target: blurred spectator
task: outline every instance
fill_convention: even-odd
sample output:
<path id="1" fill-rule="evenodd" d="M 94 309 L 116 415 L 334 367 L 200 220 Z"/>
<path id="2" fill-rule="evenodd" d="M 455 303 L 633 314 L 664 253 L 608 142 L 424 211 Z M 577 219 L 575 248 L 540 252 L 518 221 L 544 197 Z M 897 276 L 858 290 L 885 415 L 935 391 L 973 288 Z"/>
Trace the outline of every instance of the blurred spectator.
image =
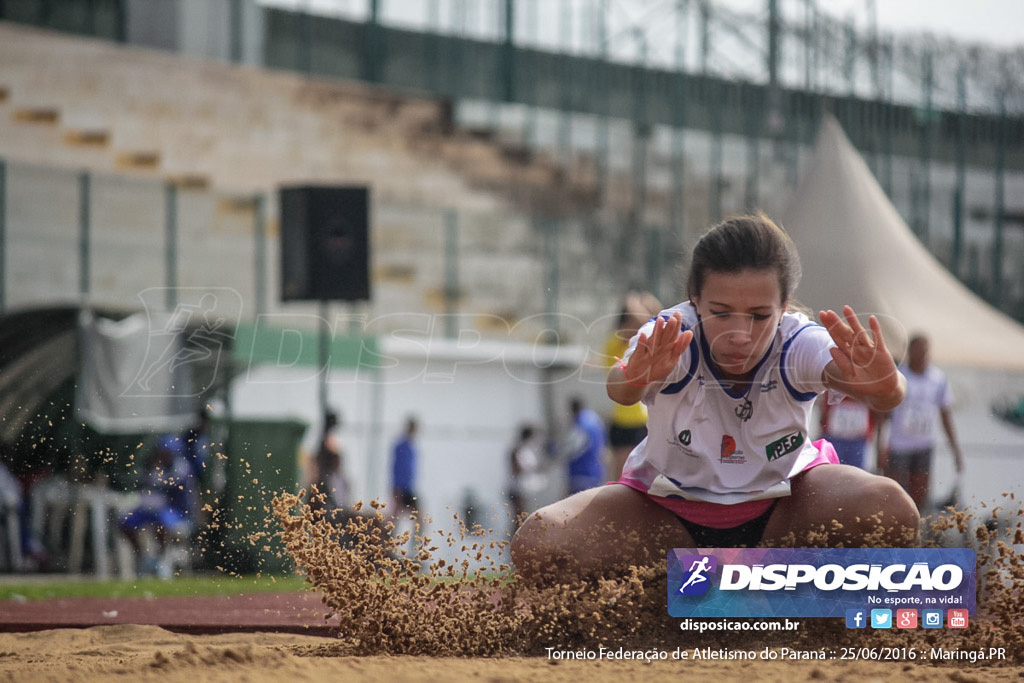
<path id="1" fill-rule="evenodd" d="M 207 409 L 203 408 L 197 412 L 195 424 L 183 434 L 183 453 L 196 479 L 202 484 L 208 484 L 209 446 L 210 415 Z"/>
<path id="2" fill-rule="evenodd" d="M 641 401 L 628 406 L 613 403 L 608 434 L 609 445 L 611 446 L 611 462 L 608 479 L 617 481 L 627 458 L 632 451 L 646 436 L 647 409 Z M 616 328 L 607 338 L 604 349 L 604 356 L 609 366 L 616 364 L 624 355 L 628 347 L 630 339 L 636 334 L 640 327 L 661 310 L 661 304 L 652 294 L 644 292 L 630 292 L 624 298 L 620 310 Z"/>
<path id="3" fill-rule="evenodd" d="M 49 556 L 44 546 L 34 532 L 31 522 L 32 509 L 30 503 L 31 480 L 15 477 L 6 464 L 0 461 L 0 540 L 0 551 L 6 556 L 0 560 L 0 565 L 8 564 L 11 571 L 28 570 L 46 570 L 49 565 Z"/>
<path id="4" fill-rule="evenodd" d="M 606 483 L 602 458 L 605 442 L 605 426 L 596 412 L 586 406 L 581 397 L 573 397 L 569 403 L 573 418 L 573 424 L 563 449 L 563 454 L 568 458 L 569 495 Z"/>
<path id="5" fill-rule="evenodd" d="M 479 517 L 480 505 L 475 492 L 472 488 L 466 487 L 463 493 L 462 506 L 462 521 L 464 528 L 467 532 L 474 532 L 478 526 L 479 522 Z"/>
<path id="6" fill-rule="evenodd" d="M 336 511 L 344 511 L 349 503 L 349 484 L 345 473 L 343 453 L 339 438 L 335 432 L 342 425 L 338 413 L 328 410 L 324 415 L 323 431 L 315 457 L 313 483 L 318 492 L 310 492 L 309 505 L 315 511 L 320 511 L 333 516 Z"/>
<path id="7" fill-rule="evenodd" d="M 920 510 L 926 503 L 930 481 L 933 451 L 936 443 L 937 424 L 941 423 L 954 456 L 957 475 L 962 473 L 964 466 L 963 456 L 955 431 L 951 410 L 953 395 L 944 373 L 929 361 L 929 342 L 926 336 L 919 334 L 912 337 L 909 343 L 907 360 L 899 366 L 907 381 L 906 397 L 898 407 L 882 418 L 890 423 L 888 443 L 880 444 L 878 458 L 881 472 L 900 483 L 913 499 Z"/>
<path id="8" fill-rule="evenodd" d="M 30 525 L 32 536 L 41 540 L 41 547 L 46 559 L 40 569 L 70 570 L 70 554 L 74 544 L 70 535 L 71 529 L 66 528 L 69 517 L 73 518 L 76 501 L 85 487 L 96 481 L 97 475 L 84 452 L 75 452 L 70 455 L 67 469 L 45 470 L 32 485 L 30 499 L 31 514 Z"/>
<path id="9" fill-rule="evenodd" d="M 820 409 L 820 418 L 821 436 L 833 444 L 841 463 L 865 469 L 865 458 L 868 446 L 875 433 L 875 415 L 862 401 L 844 395 L 839 402 L 834 404 L 822 398 Z"/>
<path id="10" fill-rule="evenodd" d="M 516 440 L 510 449 L 508 458 L 509 462 L 508 496 L 510 502 L 514 527 L 517 528 L 523 516 L 528 512 L 527 503 L 531 496 L 539 492 L 544 485 L 544 478 L 541 472 L 542 463 L 535 442 L 535 428 L 529 424 L 521 426 Z"/>
<path id="11" fill-rule="evenodd" d="M 142 499 L 138 507 L 130 512 L 121 520 L 120 529 L 135 550 L 137 559 L 137 574 L 156 574 L 167 579 L 171 573 L 167 551 L 174 536 L 187 538 L 192 528 L 197 511 L 196 479 L 183 447 L 182 440 L 176 434 L 159 437 L 152 450 L 140 489 Z M 160 552 L 156 555 L 143 547 L 140 534 L 145 529 L 152 529 Z"/>
<path id="12" fill-rule="evenodd" d="M 23 503 L 21 485 L 4 463 L 0 461 L 0 540 L 4 541 L 0 545 L 0 566 L 9 565 L 9 571 L 17 571 L 21 570 L 22 541 L 21 537 L 22 517 L 22 507 Z"/>
<path id="13" fill-rule="evenodd" d="M 404 431 L 394 445 L 392 451 L 392 476 L 393 514 L 397 516 L 418 515 L 418 500 L 416 492 L 416 484 L 418 451 L 415 440 L 418 429 L 418 424 L 416 418 L 410 416 L 406 422 Z"/>

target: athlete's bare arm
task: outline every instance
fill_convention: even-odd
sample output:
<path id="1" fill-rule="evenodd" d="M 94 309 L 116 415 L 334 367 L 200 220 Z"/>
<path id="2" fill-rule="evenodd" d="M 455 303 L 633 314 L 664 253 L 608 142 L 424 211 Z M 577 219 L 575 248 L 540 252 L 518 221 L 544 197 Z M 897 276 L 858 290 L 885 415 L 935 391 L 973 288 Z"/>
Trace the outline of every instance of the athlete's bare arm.
<path id="1" fill-rule="evenodd" d="M 886 347 L 880 326 L 874 315 L 869 318 L 870 331 L 864 329 L 851 306 L 843 306 L 843 317 L 833 311 L 821 311 L 820 316 L 822 324 L 826 327 L 837 346 L 830 349 L 833 360 L 826 366 L 823 375 L 824 384 L 829 387 L 861 400 L 874 410 L 882 412 L 892 410 L 902 401 L 906 391 L 906 380 L 900 372 Z"/>
<path id="2" fill-rule="evenodd" d="M 658 317 L 654 320 L 650 335 L 641 333 L 634 351 L 625 364 L 614 365 L 608 375 L 606 384 L 608 396 L 613 400 L 623 405 L 631 405 L 638 402 L 646 390 L 647 384 L 665 379 L 676 365 L 681 355 L 693 337 L 692 330 L 681 331 L 682 315 L 676 311 L 670 318 Z"/>

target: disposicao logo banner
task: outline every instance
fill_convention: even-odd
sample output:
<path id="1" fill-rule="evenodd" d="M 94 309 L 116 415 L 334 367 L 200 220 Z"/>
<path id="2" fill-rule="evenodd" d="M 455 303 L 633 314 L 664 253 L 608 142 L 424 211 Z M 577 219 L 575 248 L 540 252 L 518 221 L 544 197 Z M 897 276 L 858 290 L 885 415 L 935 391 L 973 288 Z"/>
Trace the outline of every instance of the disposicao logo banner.
<path id="1" fill-rule="evenodd" d="M 970 615 L 974 615 L 976 600 L 976 559 L 974 550 L 961 548 L 915 548 L 735 549 L 674 549 L 668 552 L 668 613 L 674 617 L 844 617 L 847 610 L 853 608 L 967 609 Z"/>

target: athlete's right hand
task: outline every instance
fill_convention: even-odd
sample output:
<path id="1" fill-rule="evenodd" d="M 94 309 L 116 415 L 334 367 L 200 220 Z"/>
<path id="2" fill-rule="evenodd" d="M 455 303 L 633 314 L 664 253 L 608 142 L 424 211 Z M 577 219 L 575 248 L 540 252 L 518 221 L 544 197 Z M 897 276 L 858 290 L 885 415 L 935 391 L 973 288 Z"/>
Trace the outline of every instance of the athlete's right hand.
<path id="1" fill-rule="evenodd" d="M 624 375 L 629 384 L 640 386 L 665 379 L 675 367 L 681 355 L 693 338 L 692 330 L 681 331 L 682 323 L 682 315 L 677 311 L 668 318 L 660 316 L 655 319 L 649 335 L 641 331 L 636 347 L 623 368 Z"/>

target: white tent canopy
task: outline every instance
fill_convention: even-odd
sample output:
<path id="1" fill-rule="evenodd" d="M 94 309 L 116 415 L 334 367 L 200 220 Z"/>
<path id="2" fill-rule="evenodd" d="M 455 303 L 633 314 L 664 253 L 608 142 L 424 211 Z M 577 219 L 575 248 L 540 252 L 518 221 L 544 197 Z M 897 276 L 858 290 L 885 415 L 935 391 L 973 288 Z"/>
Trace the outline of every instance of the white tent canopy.
<path id="1" fill-rule="evenodd" d="M 881 321 L 888 346 L 897 358 L 903 356 L 908 335 L 920 332 L 929 336 L 932 360 L 945 371 L 953 387 L 956 430 L 967 461 L 961 485 L 967 500 L 999 501 L 1003 492 L 1024 487 L 1017 461 L 1024 452 L 1024 430 L 1007 425 L 993 416 L 991 406 L 1004 398 L 1024 394 L 1024 328 L 971 293 L 934 258 L 907 227 L 833 117 L 827 116 L 822 123 L 813 160 L 781 221 L 799 248 L 804 276 L 794 296 L 816 312 L 828 308 L 839 311 L 844 304 L 850 304 L 862 319 L 873 313 Z M 940 499 L 958 481 L 944 437 L 939 437 L 933 473 L 932 496 Z"/>
<path id="2" fill-rule="evenodd" d="M 902 357 L 908 335 L 923 331 L 931 340 L 931 357 L 937 364 L 1019 371 L 1024 371 L 1024 328 L 986 303 L 964 286 L 925 249 L 897 212 L 833 116 L 825 116 L 819 133 L 814 158 L 781 221 L 799 247 L 804 276 L 795 297 L 814 311 L 830 308 L 839 311 L 847 303 L 860 315 L 875 314 L 882 323 L 886 339 L 895 356 Z"/>

